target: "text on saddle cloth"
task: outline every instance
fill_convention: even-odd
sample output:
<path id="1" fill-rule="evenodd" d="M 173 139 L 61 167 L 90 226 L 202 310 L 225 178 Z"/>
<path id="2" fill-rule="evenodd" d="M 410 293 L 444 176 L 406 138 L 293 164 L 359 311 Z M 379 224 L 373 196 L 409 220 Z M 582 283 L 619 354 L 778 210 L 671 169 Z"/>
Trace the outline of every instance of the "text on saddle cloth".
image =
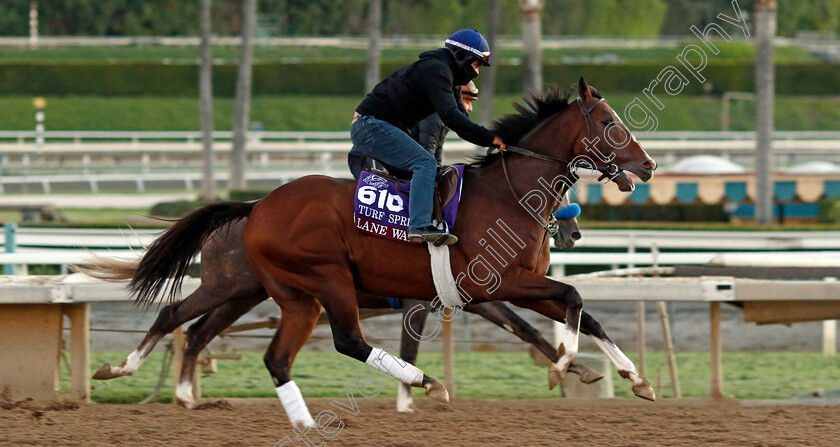
<path id="1" fill-rule="evenodd" d="M 374 172 L 364 171 L 360 174 L 354 201 L 354 223 L 357 229 L 363 232 L 388 239 L 409 243 L 407 237 L 409 222 L 408 204 L 409 200 L 409 184 L 390 180 Z M 438 212 L 449 229 L 455 225 L 461 192 L 463 178 L 464 164 L 452 166 L 457 172 L 457 182 L 454 188 L 446 188 L 452 191 L 448 194 L 440 193 L 452 197 Z M 438 201 L 440 194 L 436 192 L 434 201 Z"/>

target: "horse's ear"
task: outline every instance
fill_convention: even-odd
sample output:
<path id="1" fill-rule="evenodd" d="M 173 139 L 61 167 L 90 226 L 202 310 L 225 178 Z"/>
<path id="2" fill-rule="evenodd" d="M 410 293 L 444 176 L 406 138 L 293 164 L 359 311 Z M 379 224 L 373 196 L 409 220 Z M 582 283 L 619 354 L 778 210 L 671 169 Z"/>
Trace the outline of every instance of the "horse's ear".
<path id="1" fill-rule="evenodd" d="M 579 78 L 579 96 L 584 102 L 589 100 L 592 96 L 590 89 L 583 77 Z"/>

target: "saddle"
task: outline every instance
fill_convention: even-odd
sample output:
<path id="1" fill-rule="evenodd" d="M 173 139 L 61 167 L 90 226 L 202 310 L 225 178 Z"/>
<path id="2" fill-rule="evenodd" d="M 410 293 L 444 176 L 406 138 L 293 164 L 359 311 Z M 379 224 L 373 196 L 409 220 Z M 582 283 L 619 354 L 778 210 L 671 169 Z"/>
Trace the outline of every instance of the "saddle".
<path id="1" fill-rule="evenodd" d="M 456 194 L 458 189 L 458 170 L 452 166 L 447 165 L 439 167 L 436 174 L 433 207 L 433 217 L 438 223 L 443 221 L 442 210 L 452 201 Z M 409 190 L 410 180 L 396 176 L 387 171 L 380 170 L 375 168 L 369 168 L 368 171 L 376 174 L 390 181 L 396 182 L 398 189 L 402 192 L 408 193 Z"/>

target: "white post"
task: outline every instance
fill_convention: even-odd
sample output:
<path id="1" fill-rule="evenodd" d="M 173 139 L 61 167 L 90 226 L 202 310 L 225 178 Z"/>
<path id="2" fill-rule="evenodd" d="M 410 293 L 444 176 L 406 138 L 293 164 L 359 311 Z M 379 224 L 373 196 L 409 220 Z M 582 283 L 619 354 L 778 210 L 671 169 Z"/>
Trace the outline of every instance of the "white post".
<path id="1" fill-rule="evenodd" d="M 29 24 L 29 29 L 30 33 L 29 38 L 29 47 L 33 49 L 37 48 L 38 44 L 38 9 L 37 2 L 33 1 L 30 5 Z"/>
<path id="2" fill-rule="evenodd" d="M 637 350 L 638 356 L 637 367 L 640 374 L 644 375 L 645 369 L 646 339 L 646 327 L 645 320 L 646 316 L 645 301 L 637 301 L 636 306 L 637 334 Z M 636 253 L 636 238 L 635 234 L 631 233 L 628 245 L 628 254 L 632 255 Z M 630 269 L 635 268 L 635 263 L 629 263 L 626 268 Z"/>
<path id="3" fill-rule="evenodd" d="M 823 355 L 827 357 L 835 357 L 837 352 L 836 347 L 836 320 L 825 320 L 823 323 Z"/>
<path id="4" fill-rule="evenodd" d="M 554 346 L 557 347 L 562 343 L 563 332 L 565 328 L 565 324 L 555 321 L 554 320 L 553 329 L 553 336 Z M 565 265 L 560 264 L 558 265 L 554 265 L 550 267 L 551 276 L 555 278 L 565 277 Z"/>
<path id="5" fill-rule="evenodd" d="M 36 147 L 38 152 L 42 152 L 44 141 L 44 135 L 45 127 L 44 123 L 45 119 L 45 114 L 43 110 L 38 110 L 35 115 L 36 123 L 35 132 L 36 130 Z"/>
<path id="6" fill-rule="evenodd" d="M 33 99 L 33 104 L 36 110 L 35 117 L 36 124 L 35 129 L 36 134 L 35 139 L 37 154 L 42 151 L 45 140 L 44 131 L 45 133 L 45 114 L 44 110 L 46 106 L 46 100 L 40 96 Z"/>
<path id="7" fill-rule="evenodd" d="M 836 320 L 825 320 L 823 323 L 823 347 L 822 351 L 824 356 L 828 357 L 832 357 L 836 356 L 837 350 L 836 348 L 837 344 L 836 339 L 837 324 Z M 824 279 L 827 282 L 836 282 L 837 278 L 833 277 L 829 277 Z"/>

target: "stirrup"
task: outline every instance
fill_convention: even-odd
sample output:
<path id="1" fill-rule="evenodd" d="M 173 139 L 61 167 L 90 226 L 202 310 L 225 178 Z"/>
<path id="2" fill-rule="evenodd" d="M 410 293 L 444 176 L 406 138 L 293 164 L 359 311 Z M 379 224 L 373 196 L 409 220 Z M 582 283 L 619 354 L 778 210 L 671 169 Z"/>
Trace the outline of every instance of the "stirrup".
<path id="1" fill-rule="evenodd" d="M 447 232 L 439 236 L 432 242 L 434 246 L 448 245 L 452 245 L 458 242 L 457 236 Z"/>
<path id="2" fill-rule="evenodd" d="M 411 242 L 421 243 L 425 243 L 429 242 L 436 246 L 445 245 L 451 245 L 457 242 L 458 238 L 447 231 L 438 229 L 432 225 L 427 227 L 410 229 L 407 235 L 407 239 Z"/>

